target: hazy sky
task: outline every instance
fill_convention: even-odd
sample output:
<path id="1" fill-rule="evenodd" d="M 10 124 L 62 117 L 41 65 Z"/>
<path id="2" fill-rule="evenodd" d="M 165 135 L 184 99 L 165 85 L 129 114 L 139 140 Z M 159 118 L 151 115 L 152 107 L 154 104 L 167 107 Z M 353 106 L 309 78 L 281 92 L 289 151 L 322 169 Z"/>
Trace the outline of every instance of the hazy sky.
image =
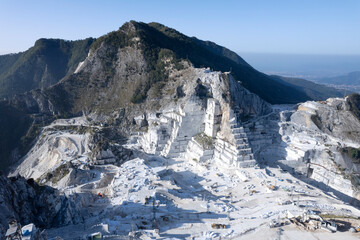
<path id="1" fill-rule="evenodd" d="M 106 33 L 118 29 L 125 21 L 134 20 L 146 22 L 156 21 L 174 28 L 187 35 L 197 37 L 204 40 L 210 40 L 238 52 L 292 53 L 309 54 L 360 54 L 360 0 L 245 0 L 229 1 L 169 0 L 163 1 L 137 0 L 131 1 L 107 0 L 0 0 L 0 54 L 23 51 L 32 46 L 38 38 L 59 38 L 71 40 L 82 39 L 88 37 L 98 37 Z"/>

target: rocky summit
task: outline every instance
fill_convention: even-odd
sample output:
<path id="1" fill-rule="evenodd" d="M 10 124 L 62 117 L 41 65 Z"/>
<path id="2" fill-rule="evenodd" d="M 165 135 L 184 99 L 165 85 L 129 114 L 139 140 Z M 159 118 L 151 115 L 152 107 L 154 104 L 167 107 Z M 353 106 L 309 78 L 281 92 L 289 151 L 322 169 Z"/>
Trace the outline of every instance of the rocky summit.
<path id="1" fill-rule="evenodd" d="M 70 73 L 65 71 L 51 86 L 40 89 L 34 88 L 0 102 L 1 141 L 6 147 L 1 153 L 3 168 L 9 178 L 1 176 L 1 198 L 3 211 L 1 237 L 5 235 L 7 221 L 15 219 L 22 225 L 33 223 L 39 228 L 45 229 L 48 238 L 85 239 L 101 236 L 112 239 L 250 239 L 276 238 L 282 228 L 282 235 L 290 239 L 296 237 L 309 239 L 330 238 L 357 239 L 360 213 L 360 96 L 355 94 L 339 99 L 340 93 L 333 89 L 316 87 L 323 99 L 314 98 L 314 93 L 302 79 L 296 82 L 258 72 L 233 52 L 216 44 L 189 37 L 157 23 L 145 23 L 130 21 L 118 30 L 91 41 L 86 55 Z M 8 138 L 9 129 L 15 130 Z"/>

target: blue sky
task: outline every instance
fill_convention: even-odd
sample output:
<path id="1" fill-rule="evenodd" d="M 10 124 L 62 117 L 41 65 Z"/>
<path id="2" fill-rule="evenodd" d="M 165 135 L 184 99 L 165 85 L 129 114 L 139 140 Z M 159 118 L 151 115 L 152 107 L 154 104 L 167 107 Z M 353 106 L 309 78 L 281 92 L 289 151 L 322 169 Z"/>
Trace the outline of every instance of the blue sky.
<path id="1" fill-rule="evenodd" d="M 195 36 L 204 40 L 210 40 L 237 52 L 285 53 L 310 54 L 360 54 L 360 0 L 270 0 L 204 1 L 146 0 L 127 1 L 103 0 L 0 0 L 0 54 L 23 51 L 32 46 L 36 40 L 43 37 L 48 38 L 59 38 L 71 40 L 82 39 L 88 37 L 98 37 L 106 33 L 118 29 L 125 21 L 134 20 L 146 22 L 156 21 L 178 30 L 189 36 Z"/>

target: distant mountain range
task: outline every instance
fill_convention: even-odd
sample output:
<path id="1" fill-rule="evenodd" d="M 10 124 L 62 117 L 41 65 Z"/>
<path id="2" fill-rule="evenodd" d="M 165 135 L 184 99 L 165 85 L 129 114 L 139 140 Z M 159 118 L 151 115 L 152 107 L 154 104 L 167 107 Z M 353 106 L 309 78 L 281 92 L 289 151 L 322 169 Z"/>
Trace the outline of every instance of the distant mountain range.
<path id="1" fill-rule="evenodd" d="M 306 92 L 307 96 L 314 100 L 323 100 L 329 98 L 329 96 L 338 97 L 343 97 L 345 93 L 350 95 L 351 91 L 347 91 L 340 89 L 336 89 L 332 87 L 322 85 L 314 83 L 314 82 L 303 79 L 298 78 L 286 77 L 271 75 L 275 79 L 279 81 L 280 80 L 281 80 L 286 83 L 290 84 L 299 88 Z"/>
<path id="2" fill-rule="evenodd" d="M 351 72 L 346 75 L 336 76 L 337 77 L 320 78 L 315 81 L 321 84 L 326 84 L 341 85 L 345 85 L 360 86 L 360 71 L 353 71 L 355 72 Z"/>
<path id="3" fill-rule="evenodd" d="M 258 70 L 267 74 L 284 76 L 289 77 L 301 78 L 309 80 L 315 80 L 321 78 L 325 78 L 343 75 L 347 74 L 347 73 L 360 70 L 360 55 L 335 55 L 327 54 L 329 55 L 313 54 L 293 54 L 259 53 L 253 53 L 241 52 L 239 55 L 252 66 Z"/>

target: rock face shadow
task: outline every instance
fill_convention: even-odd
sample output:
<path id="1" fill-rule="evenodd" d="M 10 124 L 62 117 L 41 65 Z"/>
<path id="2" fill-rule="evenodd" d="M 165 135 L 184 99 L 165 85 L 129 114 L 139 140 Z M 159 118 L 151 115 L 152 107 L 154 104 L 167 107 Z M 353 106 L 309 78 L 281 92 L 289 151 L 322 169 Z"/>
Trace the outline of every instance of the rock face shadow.
<path id="1" fill-rule="evenodd" d="M 148 204 L 144 204 L 132 202 L 124 202 L 120 207 L 124 213 L 131 217 L 131 219 L 123 219 L 131 224 L 131 222 L 135 225 L 138 230 L 146 230 L 159 229 L 160 238 L 176 237 L 185 238 L 190 236 L 190 234 L 169 234 L 164 232 L 178 228 L 183 227 L 188 224 L 191 226 L 196 223 L 203 223 L 205 219 L 213 219 L 226 218 L 227 214 L 220 214 L 212 212 L 201 212 L 194 210 L 179 208 L 173 196 L 165 192 L 158 192 Z"/>
<path id="2" fill-rule="evenodd" d="M 293 169 L 286 165 L 280 162 L 278 162 L 278 167 L 279 165 L 282 169 L 289 170 L 289 173 L 294 177 L 302 181 L 307 183 L 307 184 L 320 189 L 329 197 L 334 197 L 330 194 L 330 191 L 334 195 L 340 200 L 344 202 L 349 204 L 358 209 L 360 209 L 360 201 L 355 198 L 349 196 L 329 186 L 322 182 L 306 177 L 306 175 L 300 173 L 293 170 Z"/>
<path id="3" fill-rule="evenodd" d="M 169 170 L 164 170 L 158 173 L 162 180 L 169 180 L 174 184 L 180 189 L 169 189 L 168 192 L 173 195 L 181 199 L 185 199 L 186 198 L 190 199 L 199 198 L 205 198 L 209 200 L 218 200 L 224 196 L 216 196 L 206 189 L 199 183 L 206 179 L 190 171 L 175 172 L 173 169 L 167 169 Z"/>

